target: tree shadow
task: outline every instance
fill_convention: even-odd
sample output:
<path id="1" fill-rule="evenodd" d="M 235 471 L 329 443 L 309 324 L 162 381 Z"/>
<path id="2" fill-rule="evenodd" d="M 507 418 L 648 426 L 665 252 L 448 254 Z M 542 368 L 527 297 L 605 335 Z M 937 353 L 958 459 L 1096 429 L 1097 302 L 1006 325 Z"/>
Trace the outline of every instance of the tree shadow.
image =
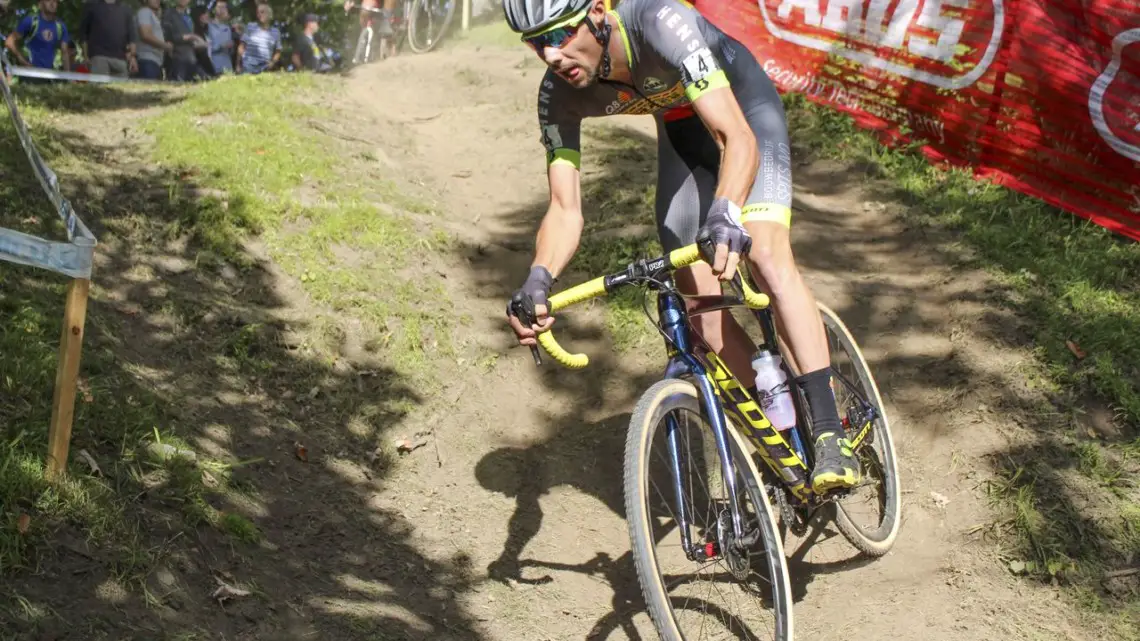
<path id="1" fill-rule="evenodd" d="M 621 460 L 628 414 L 619 413 L 594 424 L 582 420 L 600 407 L 629 408 L 645 388 L 661 376 L 664 353 L 656 364 L 617 349 L 595 312 L 575 309 L 564 312 L 557 331 L 562 346 L 591 355 L 590 376 L 562 371 L 553 363 L 536 372 L 554 395 L 564 400 L 561 411 L 547 419 L 548 436 L 534 446 L 502 448 L 485 456 L 476 467 L 476 477 L 484 487 L 517 499 L 501 555 L 487 570 L 497 581 L 546 582 L 555 580 L 548 574 L 534 578 L 523 571 L 531 567 L 602 576 L 614 591 L 613 610 L 597 623 L 587 637 L 621 628 L 634 639 L 631 617 L 645 609 L 629 552 L 614 560 L 604 551 L 588 563 L 573 565 L 523 558 L 523 549 L 541 530 L 544 517 L 539 500 L 557 486 L 570 486 L 601 501 L 615 514 L 624 518 Z M 591 165 L 600 165 L 583 179 L 585 231 L 578 253 L 555 289 L 623 268 L 628 262 L 660 250 L 656 243 L 651 202 L 646 195 L 655 177 L 655 140 L 637 131 L 622 127 L 604 128 L 604 139 L 587 142 Z M 481 294 L 493 299 L 506 299 L 530 261 L 535 229 L 546 208 L 545 201 L 521 206 L 507 217 L 516 228 L 492 241 L 499 250 L 469 250 Z M 864 560 L 819 564 L 792 558 L 794 598 L 801 600 L 814 576 L 859 567 Z M 797 203 L 797 216 L 810 217 L 821 225 L 844 225 L 843 213 Z M 851 307 L 865 325 L 875 320 L 868 299 L 881 292 L 874 286 L 868 294 L 852 297 L 859 303 Z M 856 271 L 861 264 L 859 254 L 834 255 L 831 266 L 838 271 Z M 810 245 L 795 248 L 814 266 L 833 257 Z M 642 301 L 609 300 L 606 307 L 636 312 Z M 651 350 L 662 343 L 652 330 L 647 330 L 648 339 L 638 345 Z M 622 235 L 621 228 L 636 227 L 634 234 Z M 650 323 L 650 319 L 637 315 L 637 322 Z M 616 380 L 620 386 L 606 384 Z"/>
<path id="2" fill-rule="evenodd" d="M 39 84 L 19 83 L 13 86 L 13 92 L 22 105 L 43 109 L 58 113 L 77 114 L 88 114 L 101 111 L 126 110 L 149 110 L 181 101 L 183 97 L 166 86 L 160 89 L 128 85 L 85 83 Z"/>
<path id="3" fill-rule="evenodd" d="M 882 169 L 873 162 L 827 162 L 814 158 L 810 148 L 801 148 L 794 177 L 797 193 L 793 216 L 793 248 L 819 299 L 836 311 L 862 346 L 893 418 L 895 439 L 905 468 L 911 439 L 953 438 L 968 421 L 924 421 L 924 417 L 961 414 L 963 409 L 995 404 L 1003 417 L 1031 421 L 1042 412 L 1040 396 L 1027 392 L 1016 371 L 983 367 L 975 351 L 985 347 L 954 340 L 955 330 L 942 312 L 950 305 L 980 309 L 970 329 L 1003 348 L 1024 349 L 1029 343 L 1024 322 L 1010 306 L 999 304 L 1008 294 L 1003 285 L 974 276 L 958 280 L 958 269 L 978 267 L 954 236 L 911 223 L 886 207 L 898 202 L 898 195 L 877 192 L 873 186 Z M 564 402 L 559 417 L 551 417 L 551 436 L 529 447 L 490 454 L 478 467 L 499 467 L 501 475 L 523 474 L 508 538 L 494 571 L 518 577 L 525 567 L 567 568 L 541 560 L 521 560 L 523 547 L 542 529 L 542 512 L 537 500 L 555 484 L 569 485 L 597 498 L 620 515 L 619 474 L 599 485 L 595 472 L 576 474 L 575 453 L 564 433 L 583 429 L 582 418 L 602 405 L 620 410 L 630 407 L 640 392 L 659 375 L 660 367 L 628 353 L 617 354 L 595 310 L 566 310 L 557 326 L 564 347 L 591 355 L 590 373 L 540 371 L 543 381 Z M 582 188 L 586 225 L 579 252 L 554 290 L 623 268 L 630 260 L 656 252 L 651 196 L 655 174 L 655 140 L 631 128 L 606 127 L 606 137 L 584 143 L 591 168 L 584 173 Z M 535 231 L 547 204 L 543 201 L 521 206 L 506 217 L 514 227 L 493 241 L 502 250 L 471 262 L 484 296 L 505 301 L 530 262 Z M 813 544 L 810 540 L 797 550 L 788 550 L 796 600 L 804 599 L 815 578 L 883 562 L 855 554 L 836 561 L 809 562 L 803 557 Z M 604 568 L 600 559 L 571 571 L 604 574 L 615 592 L 613 617 L 626 620 L 618 611 L 639 602 L 631 561 L 624 556 Z M 907 275 L 946 274 L 940 282 L 916 284 Z M 505 484 L 477 471 L 481 484 L 504 492 Z M 589 341 L 570 337 L 583 326 L 591 327 Z M 569 475 L 542 473 L 544 467 L 569 471 Z M 639 227 L 629 235 L 612 232 L 622 227 Z M 605 305 L 612 310 L 623 302 L 610 300 Z M 606 381 L 622 381 L 621 386 L 606 387 Z M 606 390 L 600 398 L 588 390 Z M 622 449 L 616 437 L 609 447 Z"/>
<path id="4" fill-rule="evenodd" d="M 41 475 L 66 279 L 40 270 L 0 263 L 1 381 L 8 381 L 0 395 L 0 557 L 5 563 L 0 614 L 5 632 L 23 638 L 139 639 L 204 637 L 296 639 L 325 638 L 484 638 L 458 598 L 476 581 L 466 554 L 431 559 L 412 543 L 415 525 L 402 511 L 380 499 L 378 483 L 391 472 L 390 432 L 401 427 L 425 398 L 382 350 L 361 349 L 350 325 L 309 298 L 300 284 L 267 260 L 258 241 L 246 238 L 232 221 L 249 218 L 249 203 L 205 190 L 184 168 L 102 162 L 113 149 L 37 120 L 30 128 L 66 193 L 99 239 L 89 305 L 67 485 L 50 486 Z M 0 225 L 54 238 L 62 232 L 28 167 L 11 126 L 0 126 L 0 171 L 5 177 Z M 16 516 L 31 516 L 28 532 L 16 535 Z M 186 444 L 199 454 L 188 464 L 177 457 Z M 218 599 L 222 584 L 249 592 Z M 85 174 L 64 167 L 101 167 Z"/>

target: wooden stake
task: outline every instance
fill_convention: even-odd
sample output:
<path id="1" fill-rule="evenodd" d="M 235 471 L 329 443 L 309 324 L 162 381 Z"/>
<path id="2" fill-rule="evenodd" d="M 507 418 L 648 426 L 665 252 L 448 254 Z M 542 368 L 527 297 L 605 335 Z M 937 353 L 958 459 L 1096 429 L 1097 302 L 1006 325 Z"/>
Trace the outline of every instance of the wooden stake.
<path id="1" fill-rule="evenodd" d="M 47 477 L 52 478 L 66 471 L 74 413 L 78 372 L 80 361 L 90 283 L 89 279 L 73 279 L 67 290 L 56 380 L 53 396 L 51 420 L 49 430 L 49 450 L 47 462 Z"/>
<path id="2" fill-rule="evenodd" d="M 473 0 L 461 0 L 462 4 L 461 11 L 461 27 L 462 31 L 466 31 L 470 29 L 471 6 Z"/>

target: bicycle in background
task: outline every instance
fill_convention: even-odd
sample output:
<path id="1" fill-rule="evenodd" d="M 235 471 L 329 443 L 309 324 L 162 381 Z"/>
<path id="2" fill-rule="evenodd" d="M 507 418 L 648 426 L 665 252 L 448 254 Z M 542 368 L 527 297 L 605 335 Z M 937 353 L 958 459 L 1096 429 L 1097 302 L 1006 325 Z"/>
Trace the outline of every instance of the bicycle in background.
<path id="1" fill-rule="evenodd" d="M 378 21 L 385 19 L 383 9 L 358 5 L 352 0 L 346 0 L 345 5 L 346 12 L 355 8 L 367 15 L 357 39 L 352 60 L 353 65 L 364 64 L 387 58 L 395 54 L 405 42 L 412 52 L 420 54 L 429 52 L 437 46 L 451 25 L 458 0 L 399 0 L 390 19 L 392 35 L 383 37 L 378 32 Z"/>

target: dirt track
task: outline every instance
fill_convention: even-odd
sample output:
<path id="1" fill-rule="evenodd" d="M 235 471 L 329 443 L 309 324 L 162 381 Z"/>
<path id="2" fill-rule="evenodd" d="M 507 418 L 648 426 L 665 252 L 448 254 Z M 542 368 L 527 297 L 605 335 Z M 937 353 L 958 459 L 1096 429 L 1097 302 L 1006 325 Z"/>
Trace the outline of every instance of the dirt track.
<path id="1" fill-rule="evenodd" d="M 842 633 L 867 639 L 1081 639 L 1083 632 L 1052 591 L 1027 585 L 1003 570 L 995 545 L 978 531 L 993 518 L 986 510 L 983 482 L 993 474 L 987 457 L 1034 441 L 1012 418 L 1035 399 L 1019 375 L 1018 329 L 998 305 L 986 275 L 962 268 L 952 240 L 906 229 L 859 169 L 801 160 L 796 166 L 795 251 L 818 297 L 840 313 L 864 347 L 890 409 L 902 464 L 904 521 L 897 545 L 889 556 L 867 564 L 831 529 L 801 547 L 789 541 L 799 639 Z M 379 497 L 392 509 L 402 508 L 417 528 L 416 547 L 430 558 L 465 555 L 476 580 L 457 600 L 472 622 L 469 631 L 486 639 L 653 639 L 635 582 L 621 513 L 620 460 L 626 420 L 637 394 L 661 367 L 656 343 L 636 357 L 607 358 L 607 340 L 596 314 L 576 313 L 561 324 L 564 341 L 592 354 L 592 372 L 535 371 L 526 352 L 510 349 L 490 373 L 455 381 L 459 408 L 428 412 L 438 424 L 443 464 L 427 453 L 403 460 Z M 504 295 L 525 271 L 536 223 L 545 206 L 546 186 L 532 103 L 540 71 L 526 52 L 462 46 L 428 56 L 406 56 L 352 79 L 351 96 L 377 110 L 378 120 L 399 119 L 413 145 L 391 156 L 400 167 L 418 173 L 448 206 L 444 225 L 484 251 L 472 253 L 471 269 L 449 272 L 451 292 L 475 297 L 466 303 L 488 348 L 505 349 L 509 344 L 499 322 Z M 602 167 L 590 148 L 604 145 L 597 136 L 584 142 L 585 193 L 594 194 L 653 182 L 653 123 L 644 118 L 610 118 L 626 152 Z M 598 211 L 596 199 L 586 201 L 588 219 L 615 213 Z M 636 211 L 630 223 L 648 223 L 648 212 Z M 405 80 L 420 79 L 412 91 Z"/>
<path id="2" fill-rule="evenodd" d="M 502 320 L 504 301 L 524 275 L 548 193 L 533 110 L 540 67 L 528 51 L 460 43 L 425 56 L 407 55 L 354 72 L 344 93 L 327 99 L 356 112 L 341 125 L 350 163 L 376 162 L 381 175 L 437 202 L 438 215 L 409 214 L 456 235 L 461 250 L 423 258 L 407 275 L 442 281 L 455 311 L 458 361 L 439 361 L 443 391 L 410 389 L 398 374 L 375 367 L 346 317 L 341 362 L 325 369 L 281 349 L 282 368 L 258 380 L 221 375 L 196 349 L 229 338 L 226 313 L 311 326 L 314 306 L 298 281 L 268 261 L 236 280 L 194 275 L 190 253 L 175 266 L 159 247 L 102 244 L 102 291 L 92 307 L 102 332 L 120 337 L 118 358 L 143 372 L 192 432 L 182 436 L 210 455 L 263 462 L 236 472 L 242 485 L 254 487 L 258 501 L 240 505 L 266 536 L 261 544 L 236 544 L 208 527 L 182 529 L 178 510 L 154 500 L 139 507 L 162 563 L 147 580 L 153 603 L 117 584 L 97 551 L 81 548 L 82 533 L 62 531 L 44 568 L 20 584 L 20 593 L 50 604 L 60 615 L 38 639 L 411 639 L 495 641 L 656 638 L 644 612 L 629 553 L 620 486 L 626 423 L 636 398 L 661 372 L 662 353 L 657 340 L 619 355 L 597 306 L 568 314 L 555 325 L 564 344 L 590 354 L 593 365 L 581 372 L 534 366 L 527 351 L 514 348 Z M 974 641 L 1096 638 L 1053 589 L 1029 584 L 1005 571 L 986 506 L 985 482 L 994 475 L 993 459 L 1043 444 L 1029 417 L 1041 400 L 1020 373 L 1026 339 L 999 302 L 1004 293 L 985 274 L 967 269 L 953 239 L 904 226 L 896 204 L 860 169 L 815 160 L 796 150 L 793 240 L 798 259 L 818 297 L 840 314 L 864 348 L 891 414 L 904 485 L 902 530 L 892 554 L 867 563 L 829 527 L 814 541 L 789 541 L 798 639 L 833 638 Z M 643 204 L 630 211 L 612 203 L 640 203 L 654 176 L 653 126 L 648 116 L 587 123 L 583 157 L 587 231 L 652 222 Z M 194 343 L 169 338 L 162 305 L 175 293 L 196 310 L 222 310 L 223 322 L 199 320 Z M 109 150 L 115 147 L 134 114 L 125 110 L 89 128 L 82 114 L 67 122 Z M 372 448 L 431 428 L 432 442 L 385 467 L 370 465 Z M 167 180 L 114 160 L 104 168 L 126 197 Z M 219 575 L 255 585 L 257 597 L 219 605 L 208 597 Z M 355 434 L 364 397 L 379 428 Z M 310 451 L 308 464 L 296 461 L 293 440 L 304 439 Z M 260 260 L 275 238 L 262 238 L 249 249 Z M 378 255 L 344 255 L 343 261 L 383 261 Z M 571 271 L 562 280 L 568 285 L 588 275 Z M 126 311 L 127 304 L 147 307 L 147 316 Z"/>

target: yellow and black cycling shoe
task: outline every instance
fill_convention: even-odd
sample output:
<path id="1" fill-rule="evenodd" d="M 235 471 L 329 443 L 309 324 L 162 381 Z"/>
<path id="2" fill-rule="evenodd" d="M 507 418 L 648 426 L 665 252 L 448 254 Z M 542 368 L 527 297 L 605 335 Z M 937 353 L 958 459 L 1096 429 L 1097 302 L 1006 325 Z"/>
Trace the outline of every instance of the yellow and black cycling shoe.
<path id="1" fill-rule="evenodd" d="M 811 479 L 812 491 L 819 496 L 834 490 L 850 489 L 857 485 L 861 478 L 860 465 L 852 450 L 850 441 L 841 433 L 827 432 L 818 436 L 815 442 L 816 461 Z"/>

